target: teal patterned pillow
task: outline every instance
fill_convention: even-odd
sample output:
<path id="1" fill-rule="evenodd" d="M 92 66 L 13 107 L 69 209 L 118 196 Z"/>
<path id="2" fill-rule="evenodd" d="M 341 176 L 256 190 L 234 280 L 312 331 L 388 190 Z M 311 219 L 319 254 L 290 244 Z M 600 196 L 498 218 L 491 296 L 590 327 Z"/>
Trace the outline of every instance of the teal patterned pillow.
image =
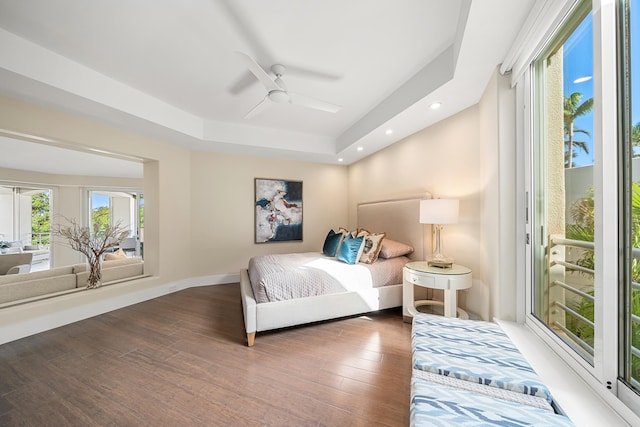
<path id="1" fill-rule="evenodd" d="M 339 250 L 337 259 L 348 264 L 356 264 L 362 252 L 365 236 L 355 237 L 354 238 L 351 234 L 347 234 L 342 242 Z"/>
<path id="2" fill-rule="evenodd" d="M 330 230 L 325 239 L 322 251 L 324 255 L 331 257 L 335 257 L 342 241 L 344 234 L 341 232 L 337 233 L 332 230 Z"/>

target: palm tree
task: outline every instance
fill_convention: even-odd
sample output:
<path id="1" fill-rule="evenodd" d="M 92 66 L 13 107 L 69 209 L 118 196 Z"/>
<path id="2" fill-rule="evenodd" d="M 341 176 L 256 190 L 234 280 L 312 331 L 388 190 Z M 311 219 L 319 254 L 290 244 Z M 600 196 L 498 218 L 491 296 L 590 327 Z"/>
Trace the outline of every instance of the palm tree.
<path id="1" fill-rule="evenodd" d="M 632 131 L 632 147 L 634 148 L 633 153 L 633 157 L 640 157 L 640 154 L 636 153 L 634 149 L 640 148 L 640 121 L 633 126 Z"/>
<path id="2" fill-rule="evenodd" d="M 573 167 L 573 157 L 576 155 L 573 149 L 575 145 L 588 154 L 588 147 L 585 141 L 575 141 L 573 136 L 577 133 L 581 133 L 590 137 L 588 130 L 574 128 L 574 123 L 577 118 L 591 112 L 593 105 L 593 97 L 581 103 L 582 94 L 579 92 L 575 92 L 564 98 L 564 122 L 565 144 L 567 147 L 567 157 L 565 161 L 565 167 L 569 168 Z"/>

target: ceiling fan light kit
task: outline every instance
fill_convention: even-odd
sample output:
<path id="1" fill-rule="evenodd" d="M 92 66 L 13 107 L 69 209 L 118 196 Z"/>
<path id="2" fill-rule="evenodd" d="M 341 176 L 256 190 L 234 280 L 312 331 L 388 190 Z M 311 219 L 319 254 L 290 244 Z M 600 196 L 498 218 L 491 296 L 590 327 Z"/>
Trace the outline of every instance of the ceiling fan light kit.
<path id="1" fill-rule="evenodd" d="M 286 91 L 280 90 L 273 90 L 268 93 L 268 95 L 269 99 L 274 102 L 279 103 L 289 103 L 290 99 L 289 95 Z"/>
<path id="2" fill-rule="evenodd" d="M 241 52 L 236 52 L 243 60 L 249 70 L 264 86 L 267 92 L 266 97 L 255 106 L 245 115 L 245 119 L 252 117 L 261 111 L 265 108 L 265 102 L 267 99 L 276 103 L 287 103 L 317 110 L 334 113 L 340 110 L 341 106 L 323 101 L 310 97 L 289 92 L 286 85 L 282 79 L 282 77 L 286 71 L 286 67 L 280 64 L 275 64 L 271 66 L 270 71 L 276 76 L 273 78 L 252 58 Z"/>

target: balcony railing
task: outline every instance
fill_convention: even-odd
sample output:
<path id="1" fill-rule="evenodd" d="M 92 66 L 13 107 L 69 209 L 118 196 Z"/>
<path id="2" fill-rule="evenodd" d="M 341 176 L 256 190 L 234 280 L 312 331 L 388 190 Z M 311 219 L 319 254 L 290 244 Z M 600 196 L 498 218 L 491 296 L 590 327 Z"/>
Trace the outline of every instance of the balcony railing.
<path id="1" fill-rule="evenodd" d="M 593 252 L 595 243 L 584 241 L 567 239 L 560 236 L 553 235 L 549 237 L 548 253 L 549 267 L 559 265 L 565 268 L 565 271 L 573 271 L 592 276 L 594 275 L 594 270 L 566 260 L 564 256 L 565 252 L 558 249 L 563 248 L 576 248 Z M 584 340 L 562 322 L 554 319 L 550 326 L 562 331 L 567 337 L 593 360 L 594 349 L 591 343 Z M 548 287 L 557 286 L 576 297 L 594 303 L 594 296 L 580 289 L 576 283 L 568 283 L 570 276 L 564 275 L 565 280 L 552 279 Z M 593 329 L 594 322 L 570 307 L 565 303 L 566 299 L 562 301 L 550 298 L 550 309 L 560 309 L 569 317 L 579 321 Z M 636 327 L 640 327 L 640 317 L 632 312 L 631 321 Z M 640 248 L 632 248 L 632 259 L 640 259 Z M 640 350 L 631 344 L 631 355 L 640 358 Z M 630 378 L 631 383 L 636 389 L 640 389 L 640 382 L 634 378 Z M 640 283 L 632 281 L 631 286 L 633 290 L 640 291 Z"/>
<path id="2" fill-rule="evenodd" d="M 37 245 L 42 247 L 43 246 L 49 246 L 51 242 L 51 233 L 49 232 L 39 232 L 35 233 L 31 233 L 31 244 Z"/>

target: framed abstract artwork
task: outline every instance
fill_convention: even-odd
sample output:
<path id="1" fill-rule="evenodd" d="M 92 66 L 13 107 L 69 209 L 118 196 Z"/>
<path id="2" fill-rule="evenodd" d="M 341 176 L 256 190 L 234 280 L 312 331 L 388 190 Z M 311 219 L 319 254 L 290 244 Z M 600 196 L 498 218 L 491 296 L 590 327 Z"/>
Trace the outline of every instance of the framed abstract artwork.
<path id="1" fill-rule="evenodd" d="M 255 243 L 290 241 L 302 241 L 303 219 L 303 201 L 302 182 L 276 179 L 255 178 Z"/>

